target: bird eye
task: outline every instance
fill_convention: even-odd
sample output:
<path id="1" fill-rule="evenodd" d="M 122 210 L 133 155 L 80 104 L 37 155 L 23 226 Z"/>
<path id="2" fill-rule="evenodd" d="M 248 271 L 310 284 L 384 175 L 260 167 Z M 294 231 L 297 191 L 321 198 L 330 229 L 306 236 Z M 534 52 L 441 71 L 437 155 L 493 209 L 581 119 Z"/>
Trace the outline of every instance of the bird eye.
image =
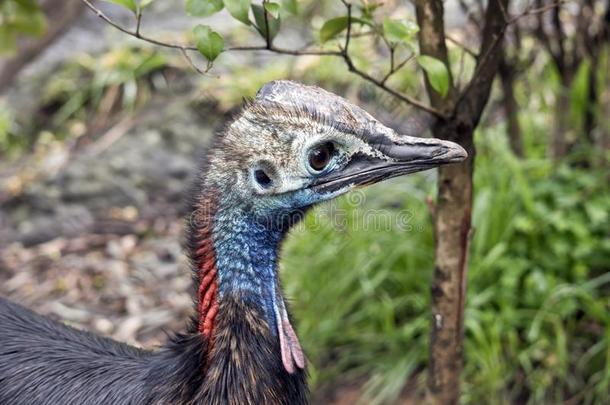
<path id="1" fill-rule="evenodd" d="M 272 181 L 265 171 L 261 169 L 257 169 L 254 173 L 254 177 L 258 184 L 264 188 L 268 188 L 271 185 Z"/>
<path id="2" fill-rule="evenodd" d="M 317 171 L 321 171 L 327 166 L 335 152 L 335 145 L 331 142 L 326 142 L 315 147 L 309 152 L 308 161 L 311 168 Z"/>

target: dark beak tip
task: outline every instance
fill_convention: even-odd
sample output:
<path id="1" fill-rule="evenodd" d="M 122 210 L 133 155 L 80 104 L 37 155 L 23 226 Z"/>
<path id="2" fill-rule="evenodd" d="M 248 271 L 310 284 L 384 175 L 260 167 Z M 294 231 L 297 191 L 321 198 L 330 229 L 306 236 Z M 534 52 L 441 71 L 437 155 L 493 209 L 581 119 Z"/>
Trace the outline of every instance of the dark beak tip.
<path id="1" fill-rule="evenodd" d="M 464 148 L 460 145 L 456 143 L 448 141 L 445 141 L 445 146 L 444 144 L 446 150 L 444 154 L 444 158 L 447 163 L 455 163 L 464 161 L 468 158 L 468 154 Z"/>

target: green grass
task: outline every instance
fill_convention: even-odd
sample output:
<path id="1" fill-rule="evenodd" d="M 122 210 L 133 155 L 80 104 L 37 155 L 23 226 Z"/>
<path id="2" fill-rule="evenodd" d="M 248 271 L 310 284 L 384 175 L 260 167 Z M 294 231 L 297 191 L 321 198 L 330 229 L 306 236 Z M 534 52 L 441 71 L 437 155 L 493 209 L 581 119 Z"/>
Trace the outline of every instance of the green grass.
<path id="1" fill-rule="evenodd" d="M 579 169 L 563 163 L 556 165 L 542 158 L 519 161 L 510 152 L 500 128 L 490 128 L 477 136 L 478 151 L 475 179 L 476 194 L 473 219 L 475 231 L 471 247 L 465 329 L 465 362 L 463 396 L 464 403 L 554 403 L 572 398 L 582 403 L 602 403 L 610 390 L 610 215 L 610 196 L 603 170 Z M 392 403 L 400 394 L 411 375 L 422 377 L 427 363 L 429 320 L 429 289 L 433 258 L 432 227 L 424 196 L 433 194 L 433 181 L 417 177 L 374 186 L 361 195 L 347 196 L 333 205 L 316 210 L 292 236 L 284 248 L 283 275 L 288 296 L 292 298 L 301 337 L 309 356 L 315 389 L 354 379 L 365 378 L 363 403 Z M 364 217 L 407 219 L 407 227 L 363 227 Z M 338 225 L 331 222 L 328 212 L 342 212 Z M 423 378 L 416 378 L 416 387 L 423 389 Z"/>

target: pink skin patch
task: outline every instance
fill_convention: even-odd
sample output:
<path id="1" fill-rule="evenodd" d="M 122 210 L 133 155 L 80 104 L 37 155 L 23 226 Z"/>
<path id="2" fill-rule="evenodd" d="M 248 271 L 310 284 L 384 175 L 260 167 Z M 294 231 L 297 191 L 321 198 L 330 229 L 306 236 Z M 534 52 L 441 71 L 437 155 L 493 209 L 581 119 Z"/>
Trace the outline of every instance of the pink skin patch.
<path id="1" fill-rule="evenodd" d="M 303 352 L 297 336 L 288 318 L 288 315 L 282 302 L 281 305 L 281 314 L 277 304 L 275 308 L 279 338 L 280 342 L 281 356 L 284 367 L 288 373 L 293 374 L 295 371 L 295 364 L 299 369 L 304 369 L 305 365 L 305 360 Z"/>

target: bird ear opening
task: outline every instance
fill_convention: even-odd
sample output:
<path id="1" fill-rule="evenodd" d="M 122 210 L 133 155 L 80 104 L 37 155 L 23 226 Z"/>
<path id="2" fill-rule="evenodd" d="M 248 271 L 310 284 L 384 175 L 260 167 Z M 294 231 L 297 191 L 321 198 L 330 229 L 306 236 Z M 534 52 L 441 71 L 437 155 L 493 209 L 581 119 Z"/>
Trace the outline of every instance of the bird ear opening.
<path id="1" fill-rule="evenodd" d="M 250 171 L 250 177 L 254 187 L 256 191 L 262 194 L 267 193 L 272 189 L 276 188 L 277 184 L 278 178 L 277 170 L 274 165 L 267 161 L 260 161 L 253 166 Z"/>
<path id="2" fill-rule="evenodd" d="M 254 170 L 254 178 L 259 185 L 260 186 L 264 188 L 269 188 L 272 184 L 273 183 L 271 179 L 264 170 L 259 168 L 259 169 Z"/>

